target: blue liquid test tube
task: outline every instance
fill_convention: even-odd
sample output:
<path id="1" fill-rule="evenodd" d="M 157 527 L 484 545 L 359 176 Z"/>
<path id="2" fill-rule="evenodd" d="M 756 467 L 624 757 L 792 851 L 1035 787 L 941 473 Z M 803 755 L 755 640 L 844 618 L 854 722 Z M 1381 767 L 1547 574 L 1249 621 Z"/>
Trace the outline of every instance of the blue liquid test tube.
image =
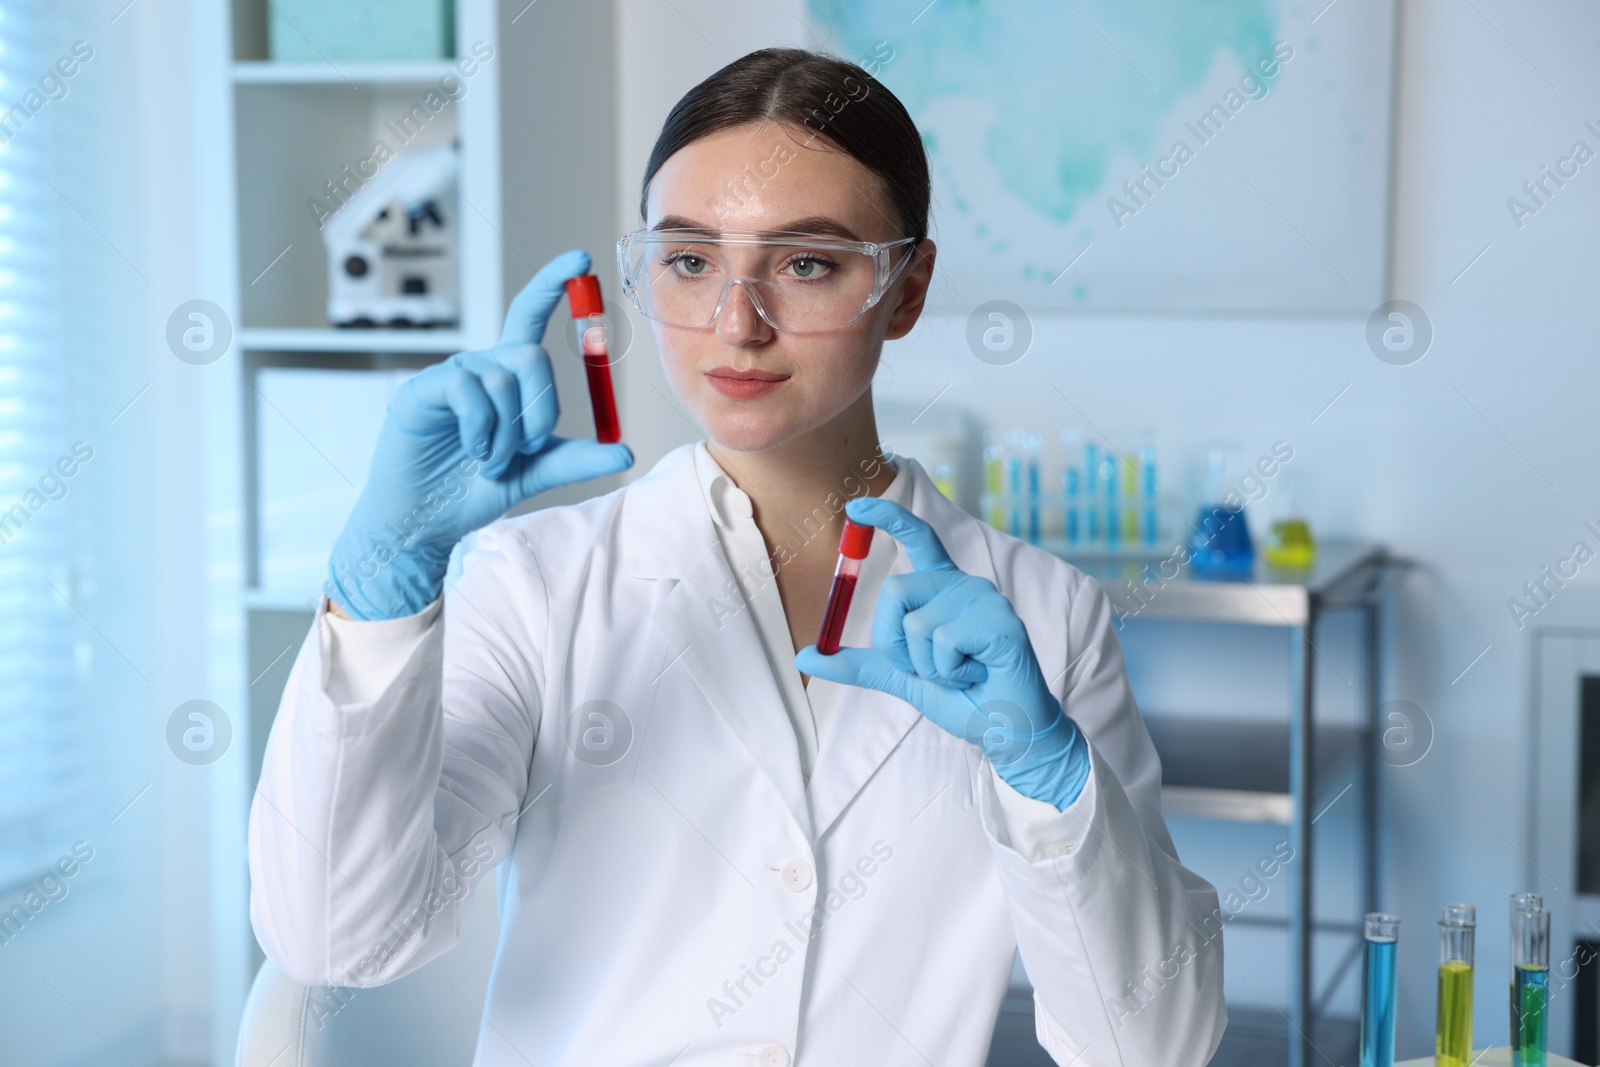
<path id="1" fill-rule="evenodd" d="M 1041 491 L 1040 478 L 1040 462 L 1036 448 L 1029 452 L 1027 472 L 1029 516 L 1028 523 L 1028 542 L 1035 544 L 1039 543 L 1041 526 L 1040 515 Z"/>
<path id="2" fill-rule="evenodd" d="M 1081 537 L 1079 522 L 1079 471 L 1073 467 L 1068 467 L 1063 473 L 1065 507 L 1064 522 L 1064 535 L 1067 542 L 1072 545 L 1078 544 Z"/>
<path id="3" fill-rule="evenodd" d="M 1116 474 L 1116 459 L 1110 456 L 1103 458 L 1101 475 L 1105 486 L 1105 511 L 1108 546 L 1115 547 L 1121 539 L 1121 524 L 1119 520 L 1119 508 L 1117 503 Z"/>
<path id="4" fill-rule="evenodd" d="M 1098 449 L 1092 440 L 1084 445 L 1084 464 L 1085 480 L 1083 491 L 1086 502 L 1085 513 L 1087 524 L 1086 539 L 1092 545 L 1100 541 L 1099 522 L 1100 514 L 1097 501 L 1098 469 Z"/>
<path id="5" fill-rule="evenodd" d="M 1022 537 L 1021 503 L 1022 497 L 1022 459 L 1013 452 L 1006 457 L 1007 491 L 1010 506 L 1009 531 L 1013 536 Z"/>
<path id="6" fill-rule="evenodd" d="M 1364 918 L 1364 960 L 1362 1004 L 1359 1041 L 1359 1067 L 1394 1067 L 1396 1008 L 1396 958 L 1399 917 L 1381 913 L 1369 913 Z"/>
<path id="7" fill-rule="evenodd" d="M 1140 460 L 1143 496 L 1146 502 L 1143 513 L 1142 532 L 1144 543 L 1148 545 L 1155 545 L 1158 538 L 1157 493 L 1155 458 L 1155 446 L 1147 443 L 1141 451 Z"/>

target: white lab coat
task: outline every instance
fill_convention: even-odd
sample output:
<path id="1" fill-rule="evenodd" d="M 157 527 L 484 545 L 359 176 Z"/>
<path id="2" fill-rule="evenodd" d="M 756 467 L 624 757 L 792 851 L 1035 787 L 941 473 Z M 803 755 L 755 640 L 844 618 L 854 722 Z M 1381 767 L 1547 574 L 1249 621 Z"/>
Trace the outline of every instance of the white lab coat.
<path id="1" fill-rule="evenodd" d="M 251 922 L 268 957 L 304 984 L 375 986 L 416 969 L 454 944 L 473 876 L 499 862 L 502 931 L 475 1066 L 981 1065 L 1017 948 L 1034 984 L 1038 1039 L 1060 1065 L 1203 1065 L 1225 1028 L 1217 893 L 1179 862 L 1159 810 L 1159 762 L 1129 690 L 1108 599 L 1093 581 L 1052 555 L 997 531 L 948 503 L 913 460 L 911 510 L 931 523 L 958 567 L 996 582 L 1026 625 L 1045 676 L 1091 743 L 1090 783 L 1062 820 L 1071 829 L 1027 857 L 1013 846 L 983 757 L 897 698 L 852 687 L 840 696 L 809 782 L 803 781 L 796 737 L 748 612 L 727 612 L 733 582 L 684 445 L 622 491 L 486 526 L 455 587 L 417 617 L 334 628 L 320 610 L 292 671 L 270 738 L 250 822 Z M 846 643 L 870 642 L 870 611 L 852 611 Z M 889 573 L 910 569 L 900 550 Z"/>

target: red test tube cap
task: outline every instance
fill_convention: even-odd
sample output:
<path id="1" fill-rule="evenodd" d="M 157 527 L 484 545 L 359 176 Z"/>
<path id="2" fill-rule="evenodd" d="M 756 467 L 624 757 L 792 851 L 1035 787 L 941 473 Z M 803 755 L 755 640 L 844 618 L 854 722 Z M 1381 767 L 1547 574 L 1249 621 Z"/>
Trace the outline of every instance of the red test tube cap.
<path id="1" fill-rule="evenodd" d="M 603 303 L 598 276 L 591 274 L 585 274 L 568 279 L 565 285 L 571 312 L 573 318 L 584 318 L 603 313 Z"/>
<path id="2" fill-rule="evenodd" d="M 875 527 L 858 524 L 846 518 L 839 549 L 841 554 L 851 559 L 862 560 L 868 555 Z"/>

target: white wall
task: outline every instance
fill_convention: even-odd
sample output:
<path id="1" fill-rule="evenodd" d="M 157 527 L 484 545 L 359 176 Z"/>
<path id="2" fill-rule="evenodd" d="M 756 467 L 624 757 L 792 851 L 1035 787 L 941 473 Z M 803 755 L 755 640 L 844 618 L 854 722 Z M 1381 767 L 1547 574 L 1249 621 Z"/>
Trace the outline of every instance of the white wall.
<path id="1" fill-rule="evenodd" d="M 1238 439 L 1251 456 L 1280 438 L 1291 443 L 1317 533 L 1375 538 L 1422 563 L 1390 611 L 1385 697 L 1406 697 L 1426 709 L 1438 731 L 1434 748 L 1420 764 L 1383 775 L 1381 905 L 1403 916 L 1400 1053 L 1427 1054 L 1433 1028 L 1435 919 L 1442 900 L 1475 900 L 1481 912 L 1480 967 L 1498 977 L 1506 968 L 1505 900 L 1539 878 L 1524 862 L 1528 633 L 1514 626 L 1505 601 L 1582 535 L 1582 522 L 1600 517 L 1600 483 L 1587 435 L 1600 385 L 1592 309 L 1600 274 L 1593 247 L 1600 216 L 1600 162 L 1592 163 L 1519 231 L 1504 202 L 1581 137 L 1600 149 L 1584 120 L 1600 121 L 1600 11 L 1572 0 L 1529 6 L 1502 0 L 1406 0 L 1403 17 L 1392 294 L 1423 306 L 1437 331 L 1431 352 L 1409 368 L 1382 364 L 1366 347 L 1362 321 L 1038 318 L 1033 352 L 1011 368 L 991 368 L 967 354 L 961 318 L 926 318 L 909 339 L 887 346 L 878 396 L 925 405 L 945 384 L 993 425 L 1155 425 L 1164 457 L 1193 455 L 1219 433 Z M 663 117 L 681 93 L 729 59 L 771 42 L 811 44 L 791 17 L 803 4 L 620 0 L 619 231 L 637 227 L 637 182 Z M 694 431 L 674 409 L 647 333 L 622 368 L 623 418 L 642 470 Z M 1504 986 L 1479 982 L 1478 1038 L 1505 1040 Z M 1168 690 L 1184 681 L 1149 668 L 1136 686 Z M 1230 998 L 1241 1005 L 1258 999 L 1230 973 Z M 1455 679 L 1486 645 L 1493 647 L 1465 676 Z M 1204 845 L 1185 826 L 1186 849 Z M 1221 153 L 1198 165 L 1229 165 Z"/>
<path id="2" fill-rule="evenodd" d="M 1505 894 L 1521 888 L 1555 889 L 1525 863 L 1529 630 L 1517 630 L 1505 602 L 1565 551 L 1600 512 L 1600 480 L 1587 439 L 1600 375 L 1591 320 L 1599 273 L 1592 246 L 1600 215 L 1600 177 L 1590 165 L 1519 231 L 1505 201 L 1580 138 L 1600 148 L 1582 123 L 1599 118 L 1600 67 L 1595 62 L 1600 11 L 1582 4 L 1460 6 L 1434 0 L 1413 6 L 1406 27 L 1395 291 L 1427 308 L 1440 332 L 1436 351 L 1390 388 L 1389 416 L 1361 459 L 1378 471 L 1395 543 L 1434 569 L 1405 599 L 1395 690 L 1428 708 L 1439 729 L 1435 753 L 1408 774 L 1392 776 L 1387 801 L 1391 900 L 1411 914 L 1417 935 L 1443 899 L 1475 899 L 1492 924 L 1479 944 L 1480 965 L 1505 974 Z M 1432 1004 L 1430 954 L 1419 944 L 1406 965 L 1401 995 L 1415 1007 Z M 1482 982 L 1476 1010 L 1488 1036 L 1505 1033 L 1500 982 Z M 1426 1045 L 1426 1020 L 1414 1020 L 1404 1033 L 1415 1050 Z M 1491 650 L 1459 683 L 1452 680 L 1486 644 Z M 1465 276 L 1457 276 L 1487 244 L 1491 249 Z"/>
<path id="3" fill-rule="evenodd" d="M 504 287 L 508 302 L 545 261 L 571 248 L 585 249 L 609 299 L 616 299 L 612 220 L 615 141 L 612 126 L 617 88 L 613 6 L 580 0 L 544 0 L 526 9 L 523 2 L 500 4 L 501 92 Z M 573 322 L 564 303 L 549 321 L 544 344 L 551 357 L 563 410 L 555 432 L 565 436 L 586 436 L 593 433 L 582 364 L 569 340 Z M 538 498 L 538 506 L 565 504 L 614 489 L 622 481 L 615 476 L 552 491 Z"/>

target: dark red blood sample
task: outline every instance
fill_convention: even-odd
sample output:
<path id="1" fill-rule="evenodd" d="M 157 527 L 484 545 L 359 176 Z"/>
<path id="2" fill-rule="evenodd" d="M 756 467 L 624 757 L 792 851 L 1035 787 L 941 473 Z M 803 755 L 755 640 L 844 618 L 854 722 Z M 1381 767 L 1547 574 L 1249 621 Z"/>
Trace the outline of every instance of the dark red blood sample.
<path id="1" fill-rule="evenodd" d="M 595 346 L 585 343 L 583 356 L 591 405 L 596 431 L 596 440 L 602 443 L 615 443 L 620 441 L 620 428 L 607 352 L 605 346 Z"/>
<path id="2" fill-rule="evenodd" d="M 839 651 L 841 636 L 857 584 L 857 574 L 842 573 L 835 576 L 825 610 L 820 634 L 816 646 L 819 653 L 831 656 Z"/>
<path id="3" fill-rule="evenodd" d="M 604 304 L 597 278 L 590 273 L 568 279 L 565 287 L 582 351 L 597 440 L 602 443 L 620 442 L 620 429 L 608 358 L 605 327 L 601 318 Z"/>

